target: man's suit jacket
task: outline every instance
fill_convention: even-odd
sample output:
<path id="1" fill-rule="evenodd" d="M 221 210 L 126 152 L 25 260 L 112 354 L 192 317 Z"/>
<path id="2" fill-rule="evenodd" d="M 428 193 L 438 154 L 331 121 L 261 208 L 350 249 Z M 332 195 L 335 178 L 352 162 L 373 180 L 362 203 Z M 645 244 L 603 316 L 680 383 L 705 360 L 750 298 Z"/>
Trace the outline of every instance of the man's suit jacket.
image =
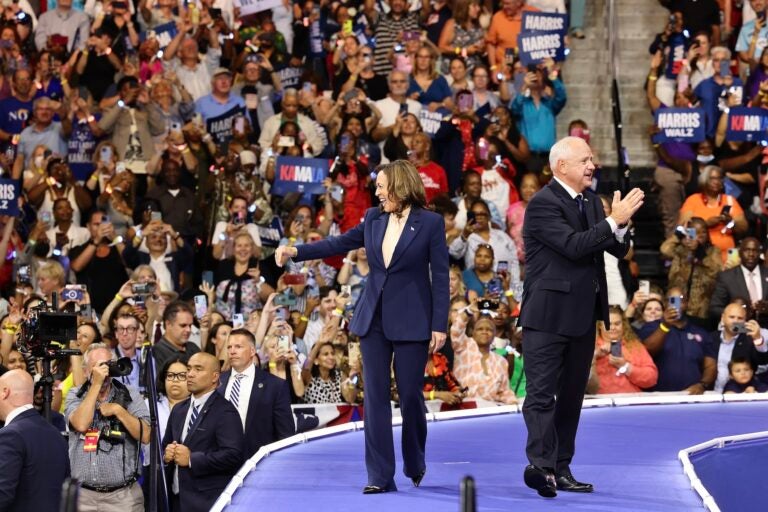
<path id="1" fill-rule="evenodd" d="M 55 512 L 59 511 L 63 481 L 70 476 L 70 467 L 67 442 L 55 428 L 45 421 L 36 410 L 30 409 L 20 414 L 7 426 L 0 429 L 0 510 L 11 512 Z"/>
<path id="2" fill-rule="evenodd" d="M 709 307 L 709 314 L 719 320 L 726 306 L 731 303 L 734 299 L 740 298 L 750 302 L 750 297 L 746 282 L 743 274 L 742 265 L 737 266 L 737 267 L 723 271 L 717 274 L 715 287 L 710 300 Z M 760 275 L 760 280 L 762 288 L 762 300 L 768 300 L 768 267 L 760 265 L 758 267 Z"/>
<path id="3" fill-rule="evenodd" d="M 382 245 L 390 214 L 382 212 L 379 208 L 367 209 L 363 222 L 343 235 L 308 244 L 298 245 L 296 261 L 319 259 L 338 254 L 345 254 L 351 250 L 366 246 L 370 271 L 366 286 L 356 306 L 349 330 L 360 337 L 367 334 L 377 307 L 381 303 L 384 333 L 387 339 L 397 341 L 418 341 L 431 339 L 431 332 L 446 332 L 449 306 L 449 258 L 445 237 L 443 216 L 414 206 L 409 215 L 388 267 L 384 265 Z"/>
<path id="4" fill-rule="evenodd" d="M 291 406 L 288 382 L 256 367 L 254 383 L 252 387 L 245 425 L 245 459 L 250 458 L 262 446 L 280 440 L 295 434 L 295 426 Z M 221 374 L 218 391 L 224 398 L 231 371 Z"/>
<path id="5" fill-rule="evenodd" d="M 236 408 L 215 391 L 209 398 L 200 412 L 195 423 L 182 440 L 182 433 L 191 401 L 190 398 L 172 408 L 163 441 L 163 448 L 175 441 L 188 447 L 190 451 L 191 467 L 180 467 L 178 473 L 180 506 L 184 512 L 207 512 L 212 506 L 243 462 L 243 430 L 239 415 Z M 175 464 L 167 464 L 167 480 L 169 489 L 172 494 L 173 474 Z"/>
<path id="6" fill-rule="evenodd" d="M 731 360 L 742 358 L 749 360 L 755 369 L 759 365 L 768 364 L 768 352 L 758 352 L 751 337 L 746 334 L 739 334 L 736 338 L 731 357 Z M 716 358 L 722 343 L 721 331 L 716 331 L 711 334 L 711 339 L 714 341 Z M 764 343 L 768 343 L 768 340 L 764 340 Z"/>
<path id="7" fill-rule="evenodd" d="M 601 202 L 597 195 L 589 190 L 583 191 L 588 228 L 584 231 L 577 203 L 560 184 L 554 180 L 533 196 L 526 209 L 523 230 L 526 253 L 526 273 L 520 319 L 521 327 L 568 336 L 579 336 L 587 332 L 595 318 L 595 290 L 599 286 L 600 318 L 607 322 L 608 318 L 607 287 L 604 266 L 603 251 L 607 251 L 622 260 L 629 247 L 628 234 L 623 242 L 617 241 L 605 216 Z"/>

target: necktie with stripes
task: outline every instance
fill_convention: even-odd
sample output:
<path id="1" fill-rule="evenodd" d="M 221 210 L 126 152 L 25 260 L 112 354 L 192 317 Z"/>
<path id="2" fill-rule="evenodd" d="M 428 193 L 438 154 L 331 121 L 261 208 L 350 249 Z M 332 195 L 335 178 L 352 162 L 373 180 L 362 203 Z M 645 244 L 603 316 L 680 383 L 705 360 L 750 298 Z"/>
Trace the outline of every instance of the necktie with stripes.
<path id="1" fill-rule="evenodd" d="M 240 373 L 235 376 L 232 388 L 230 394 L 229 400 L 233 404 L 236 409 L 239 405 L 239 396 L 241 384 L 241 379 L 246 375 Z"/>

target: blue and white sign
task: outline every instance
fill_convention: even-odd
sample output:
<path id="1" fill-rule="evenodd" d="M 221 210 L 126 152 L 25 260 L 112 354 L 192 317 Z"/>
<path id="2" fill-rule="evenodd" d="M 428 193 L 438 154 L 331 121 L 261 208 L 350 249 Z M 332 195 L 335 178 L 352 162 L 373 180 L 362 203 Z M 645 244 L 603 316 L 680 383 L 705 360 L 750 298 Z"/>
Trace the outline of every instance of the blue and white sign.
<path id="1" fill-rule="evenodd" d="M 534 32 L 560 32 L 566 34 L 569 27 L 567 14 L 540 12 L 536 12 L 524 11 L 522 18 L 521 32 L 527 33 Z"/>
<path id="2" fill-rule="evenodd" d="M 20 185 L 18 180 L 6 179 L 0 179 L 0 215 L 16 216 L 19 212 L 18 200 L 20 191 Z"/>
<path id="3" fill-rule="evenodd" d="M 518 50 L 521 63 L 525 66 L 529 64 L 539 64 L 543 59 L 551 58 L 556 61 L 561 61 L 565 60 L 565 41 L 563 32 L 521 32 L 518 36 Z"/>
<path id="4" fill-rule="evenodd" d="M 731 141 L 764 141 L 768 140 L 768 110 L 757 107 L 734 107 L 729 110 L 727 123 L 726 140 Z"/>
<path id="5" fill-rule="evenodd" d="M 691 143 L 700 142 L 705 139 L 705 117 L 704 110 L 699 108 L 694 109 L 688 108 L 659 108 L 655 113 L 655 123 L 662 131 L 653 137 L 653 142 L 657 144 L 673 141 Z"/>
<path id="6" fill-rule="evenodd" d="M 275 195 L 284 195 L 291 192 L 298 192 L 304 194 L 324 194 L 326 190 L 322 182 L 329 174 L 329 161 L 324 159 L 307 158 L 278 156 L 275 163 L 275 180 L 271 190 Z"/>

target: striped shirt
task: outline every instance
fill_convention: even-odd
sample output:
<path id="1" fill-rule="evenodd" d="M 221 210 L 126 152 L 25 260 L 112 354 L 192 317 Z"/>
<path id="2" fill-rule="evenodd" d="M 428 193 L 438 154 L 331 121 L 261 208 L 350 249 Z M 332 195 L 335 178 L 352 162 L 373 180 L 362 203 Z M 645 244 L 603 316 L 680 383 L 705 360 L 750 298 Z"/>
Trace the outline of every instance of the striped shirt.
<path id="1" fill-rule="evenodd" d="M 394 19 L 391 14 L 383 15 L 379 14 L 375 27 L 374 32 L 376 43 L 374 54 L 374 72 L 386 76 L 392 69 L 392 64 L 387 58 L 390 49 L 394 47 L 398 35 L 404 31 L 414 31 L 419 30 L 419 22 L 420 20 L 418 12 L 411 12 L 401 17 L 398 21 Z"/>

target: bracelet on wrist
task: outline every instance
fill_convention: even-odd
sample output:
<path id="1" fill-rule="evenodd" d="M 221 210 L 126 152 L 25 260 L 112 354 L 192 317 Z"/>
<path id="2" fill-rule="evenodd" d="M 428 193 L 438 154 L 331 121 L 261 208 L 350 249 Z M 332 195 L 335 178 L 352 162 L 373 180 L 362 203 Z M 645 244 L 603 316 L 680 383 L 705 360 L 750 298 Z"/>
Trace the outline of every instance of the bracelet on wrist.
<path id="1" fill-rule="evenodd" d="M 659 329 L 663 331 L 661 332 L 667 333 L 671 332 L 670 331 L 669 327 L 667 327 L 663 322 L 659 324 Z"/>
<path id="2" fill-rule="evenodd" d="M 336 307 L 332 313 L 333 317 L 334 316 L 340 317 L 343 316 L 344 312 L 343 310 L 337 307 L 337 309 Z"/>
<path id="3" fill-rule="evenodd" d="M 435 391 L 433 390 L 432 389 L 429 393 L 429 400 L 434 400 L 435 398 Z"/>
<path id="4" fill-rule="evenodd" d="M 123 301 L 125 299 L 118 293 L 116 293 L 114 298 L 119 301 Z"/>
<path id="5" fill-rule="evenodd" d="M 309 318 L 307 316 L 303 315 L 300 317 L 300 321 L 303 322 L 308 322 L 309 320 Z"/>

